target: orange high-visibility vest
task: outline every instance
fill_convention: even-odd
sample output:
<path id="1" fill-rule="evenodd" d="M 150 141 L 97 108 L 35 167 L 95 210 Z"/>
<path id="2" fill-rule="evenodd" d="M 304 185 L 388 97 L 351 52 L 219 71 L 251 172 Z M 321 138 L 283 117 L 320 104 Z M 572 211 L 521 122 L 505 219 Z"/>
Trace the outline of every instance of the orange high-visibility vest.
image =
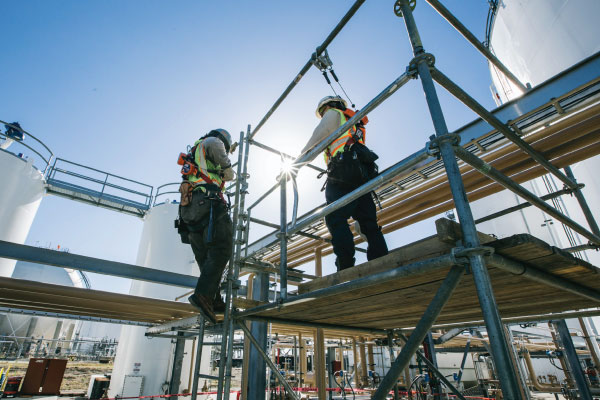
<path id="1" fill-rule="evenodd" d="M 328 164 L 331 158 L 346 150 L 346 144 L 348 147 L 355 142 L 354 135 L 358 138 L 360 143 L 365 144 L 366 132 L 364 128 L 358 129 L 354 126 L 347 131 L 343 133 L 326 148 L 324 152 L 325 163 Z M 356 113 L 352 110 L 348 109 L 342 111 L 334 108 L 330 108 L 340 114 L 340 126 L 342 126 Z"/>

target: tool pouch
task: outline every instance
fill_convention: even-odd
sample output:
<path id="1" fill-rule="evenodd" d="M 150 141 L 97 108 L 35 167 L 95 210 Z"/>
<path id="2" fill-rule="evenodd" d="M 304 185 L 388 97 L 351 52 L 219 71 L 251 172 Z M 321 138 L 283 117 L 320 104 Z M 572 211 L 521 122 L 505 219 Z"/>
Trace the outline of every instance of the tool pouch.
<path id="1" fill-rule="evenodd" d="M 194 191 L 182 191 L 182 201 L 179 208 L 179 215 L 190 231 L 194 231 L 194 228 L 203 224 L 209 215 L 211 207 L 211 202 L 202 190 L 196 190 Z M 184 188 L 184 182 L 181 186 L 180 191 Z M 189 183 L 188 185 L 193 188 Z"/>
<path id="2" fill-rule="evenodd" d="M 188 206 L 191 202 L 192 196 L 192 192 L 194 188 L 193 184 L 187 181 L 183 181 L 180 186 L 179 191 L 181 195 L 180 205 L 183 206 Z"/>
<path id="3" fill-rule="evenodd" d="M 378 175 L 378 167 L 374 161 L 379 157 L 377 155 L 361 143 L 354 143 L 344 151 L 337 154 L 331 160 L 328 165 L 327 176 L 327 181 L 339 186 L 350 189 L 355 189 L 368 181 Z"/>

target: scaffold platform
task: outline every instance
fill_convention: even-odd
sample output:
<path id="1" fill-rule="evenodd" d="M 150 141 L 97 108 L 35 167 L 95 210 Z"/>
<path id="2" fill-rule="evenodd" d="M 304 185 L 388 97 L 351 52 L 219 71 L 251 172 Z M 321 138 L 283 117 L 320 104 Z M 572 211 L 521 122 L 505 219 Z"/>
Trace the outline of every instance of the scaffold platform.
<path id="1" fill-rule="evenodd" d="M 291 296 L 284 302 L 256 308 L 240 313 L 245 317 L 259 317 L 284 323 L 284 320 L 362 328 L 389 329 L 414 327 L 425 312 L 428 305 L 452 266 L 457 264 L 451 260 L 458 254 L 455 250 L 458 231 L 449 220 L 438 220 L 438 234 L 397 249 L 385 256 L 349 269 L 310 281 L 299 286 L 299 296 Z M 488 270 L 500 312 L 505 317 L 524 318 L 533 315 L 582 310 L 600 306 L 600 269 L 566 252 L 527 234 L 520 234 L 498 240 L 482 234 L 479 239 L 491 251 L 487 258 Z M 483 318 L 473 279 L 464 276 L 436 321 L 436 327 L 448 324 L 462 324 L 472 326 L 482 323 Z M 361 284 L 364 279 L 388 275 L 390 279 L 380 279 L 373 283 Z M 572 291 L 556 286 L 570 282 Z M 512 273 L 502 266 L 504 260 L 511 264 Z"/>

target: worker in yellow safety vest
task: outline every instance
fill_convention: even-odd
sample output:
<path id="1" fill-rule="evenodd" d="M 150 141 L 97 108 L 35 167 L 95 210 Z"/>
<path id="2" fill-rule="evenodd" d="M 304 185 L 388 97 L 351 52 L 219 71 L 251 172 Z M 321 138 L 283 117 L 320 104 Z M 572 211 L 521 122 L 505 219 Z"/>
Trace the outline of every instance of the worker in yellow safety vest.
<path id="1" fill-rule="evenodd" d="M 379 157 L 365 146 L 367 117 L 364 117 L 330 143 L 323 153 L 327 167 L 327 180 L 325 186 L 325 196 L 328 204 L 332 203 L 360 186 L 377 175 L 377 167 L 374 161 Z M 326 216 L 325 221 L 331 235 L 333 250 L 336 256 L 336 266 L 338 271 L 352 267 L 355 263 L 354 239 L 347 220 L 351 217 L 358 222 L 360 234 L 365 236 L 368 243 L 367 259 L 371 260 L 387 254 L 388 250 L 385 239 L 377 222 L 376 207 L 370 192 Z M 338 96 L 326 96 L 318 103 L 316 114 L 321 120 L 301 153 L 304 154 L 331 135 L 355 115 L 355 111 L 348 108 L 345 100 Z"/>
<path id="2" fill-rule="evenodd" d="M 190 243 L 200 270 L 200 275 L 194 293 L 188 299 L 210 322 L 216 322 L 216 313 L 225 312 L 225 304 L 222 299 L 219 290 L 221 278 L 232 251 L 232 224 L 229 214 L 229 207 L 223 196 L 225 181 L 232 180 L 234 175 L 228 155 L 231 147 L 231 136 L 225 129 L 215 129 L 196 141 L 188 153 L 181 153 L 178 162 L 182 166 L 181 171 L 183 180 L 180 186 L 181 198 L 179 210 L 179 217 L 176 224 L 183 242 Z"/>

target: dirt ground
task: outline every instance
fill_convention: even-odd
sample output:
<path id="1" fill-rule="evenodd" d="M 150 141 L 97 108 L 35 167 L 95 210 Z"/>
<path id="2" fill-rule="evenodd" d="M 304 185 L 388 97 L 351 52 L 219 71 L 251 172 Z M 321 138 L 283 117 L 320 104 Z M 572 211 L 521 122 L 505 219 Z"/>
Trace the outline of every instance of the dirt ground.
<path id="1" fill-rule="evenodd" d="M 91 375 L 98 374 L 111 374 L 113 367 L 113 363 L 103 364 L 97 362 L 79 361 L 68 361 L 65 373 L 61 386 L 61 392 L 87 392 L 88 387 Z M 0 360 L 0 369 L 12 366 L 8 376 L 24 376 L 28 366 L 29 360 L 8 361 Z"/>

